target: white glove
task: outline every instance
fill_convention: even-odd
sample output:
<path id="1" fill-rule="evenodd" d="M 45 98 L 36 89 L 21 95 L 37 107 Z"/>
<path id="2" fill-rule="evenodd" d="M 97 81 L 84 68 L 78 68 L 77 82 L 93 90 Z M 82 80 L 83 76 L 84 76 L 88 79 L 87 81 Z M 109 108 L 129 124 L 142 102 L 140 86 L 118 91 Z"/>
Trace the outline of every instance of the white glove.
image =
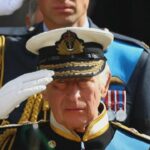
<path id="1" fill-rule="evenodd" d="M 0 16 L 5 15 L 10 15 L 14 13 L 15 11 L 21 7 L 24 1 L 25 0 L 0 0 Z"/>
<path id="2" fill-rule="evenodd" d="M 38 93 L 46 89 L 46 85 L 52 81 L 53 80 L 52 76 L 54 75 L 54 72 L 49 70 L 41 70 L 32 73 L 28 73 L 20 76 L 15 79 L 10 81 L 6 84 L 0 89 L 0 119 L 4 119 L 8 118 L 8 115 L 22 102 L 28 98 L 28 97 Z"/>

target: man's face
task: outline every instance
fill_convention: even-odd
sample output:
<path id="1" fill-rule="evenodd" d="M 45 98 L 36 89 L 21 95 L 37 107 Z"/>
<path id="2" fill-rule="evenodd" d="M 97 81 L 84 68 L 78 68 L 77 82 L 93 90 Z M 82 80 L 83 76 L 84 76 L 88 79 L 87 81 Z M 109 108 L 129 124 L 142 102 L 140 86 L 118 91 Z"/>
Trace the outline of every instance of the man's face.
<path id="1" fill-rule="evenodd" d="M 72 79 L 67 79 L 55 80 L 51 83 L 48 86 L 46 91 L 48 102 L 49 100 L 50 107 L 53 113 L 55 118 L 58 122 L 66 127 L 71 130 L 74 130 L 80 132 L 84 132 L 85 129 L 90 122 L 98 116 L 98 108 L 100 101 L 101 86 L 99 82 L 98 81 L 97 77 L 90 77 L 92 78 Z"/>
<path id="2" fill-rule="evenodd" d="M 75 24 L 79 24 L 85 21 L 85 16 L 86 16 L 89 3 L 89 0 L 38 0 L 40 9 L 44 16 L 44 20 L 46 24 L 52 24 L 56 26 L 56 27 L 58 26 L 63 27 L 67 26 L 71 26 Z"/>

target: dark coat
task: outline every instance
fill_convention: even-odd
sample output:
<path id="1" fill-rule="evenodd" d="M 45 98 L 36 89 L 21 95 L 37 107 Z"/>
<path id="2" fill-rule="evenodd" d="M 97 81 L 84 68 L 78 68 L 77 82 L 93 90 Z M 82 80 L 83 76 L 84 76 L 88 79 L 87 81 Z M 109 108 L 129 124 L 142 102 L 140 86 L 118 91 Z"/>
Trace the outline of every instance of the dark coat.
<path id="1" fill-rule="evenodd" d="M 110 86 L 110 89 L 121 88 L 127 92 L 127 107 L 126 105 L 127 113 L 127 118 L 125 124 L 129 126 L 137 129 L 142 132 L 146 133 L 150 135 L 150 108 L 149 110 L 150 102 L 149 98 L 150 86 L 149 82 L 150 72 L 150 62 L 149 51 L 147 47 L 141 42 L 137 40 L 131 38 L 116 34 L 115 34 L 115 40 L 106 51 L 105 56 L 107 57 L 110 68 L 113 76 L 117 77 L 123 81 L 123 85 Z M 26 41 L 31 37 L 43 31 L 42 24 L 38 24 L 33 31 L 29 31 L 27 34 L 19 36 L 6 36 L 6 42 L 4 60 L 4 77 L 3 84 L 25 73 L 31 72 L 37 70 L 38 57 L 31 53 L 26 50 L 25 45 Z M 26 102 L 24 102 L 19 108 L 14 110 L 9 117 L 9 121 L 12 123 L 16 123 L 20 117 L 22 113 L 24 106 Z M 93 21 L 89 20 L 90 27 L 97 28 L 92 22 Z"/>
<path id="2" fill-rule="evenodd" d="M 109 124 L 109 128 L 102 134 L 95 137 L 89 140 L 84 140 L 83 136 L 85 135 L 83 134 L 77 134 L 80 136 L 80 140 L 76 141 L 75 139 L 71 141 L 71 138 L 68 134 L 67 138 L 60 135 L 53 131 L 51 127 L 50 126 L 50 122 L 41 122 L 37 124 L 20 125 L 12 126 L 4 128 L 0 128 L 0 131 L 4 129 L 5 131 L 3 132 L 7 132 L 9 137 L 6 138 L 9 140 L 4 140 L 7 142 L 1 142 L 3 143 L 0 147 L 2 146 L 4 150 L 6 150 L 11 147 L 11 150 L 34 150 L 32 149 L 39 150 L 122 150 L 120 149 L 135 150 L 140 149 L 144 150 L 148 150 L 150 147 L 150 139 L 147 138 L 133 131 L 130 131 L 130 129 L 120 124 L 115 123 Z M 0 135 L 2 140 L 5 137 Z M 10 132 L 8 133 L 8 129 Z M 16 133 L 15 131 L 16 129 L 17 131 Z M 13 132 L 14 129 L 14 133 Z"/>

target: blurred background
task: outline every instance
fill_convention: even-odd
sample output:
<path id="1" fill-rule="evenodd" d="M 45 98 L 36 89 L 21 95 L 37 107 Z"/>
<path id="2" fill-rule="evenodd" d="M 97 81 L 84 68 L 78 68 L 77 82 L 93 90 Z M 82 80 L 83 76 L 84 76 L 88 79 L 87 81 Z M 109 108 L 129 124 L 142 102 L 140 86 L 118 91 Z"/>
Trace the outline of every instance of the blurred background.
<path id="1" fill-rule="evenodd" d="M 112 31 L 115 32 L 129 36 L 133 37 L 145 42 L 146 44 L 150 45 L 150 0 L 99 0 L 91 0 L 91 2 L 89 10 L 89 16 L 91 17 L 95 24 L 102 28 L 107 28 Z M 0 27 L 22 27 L 26 25 L 25 21 L 25 17 L 27 13 L 28 9 L 28 5 L 30 0 L 25 0 L 21 8 L 15 11 L 12 15 L 4 16 L 0 16 Z"/>

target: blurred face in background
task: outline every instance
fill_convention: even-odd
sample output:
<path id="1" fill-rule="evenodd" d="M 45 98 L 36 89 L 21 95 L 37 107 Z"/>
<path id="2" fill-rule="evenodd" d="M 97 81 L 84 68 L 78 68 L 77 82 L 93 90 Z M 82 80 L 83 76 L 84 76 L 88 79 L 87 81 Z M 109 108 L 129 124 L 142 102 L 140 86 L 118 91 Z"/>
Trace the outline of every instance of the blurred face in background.
<path id="1" fill-rule="evenodd" d="M 89 0 L 38 0 L 39 7 L 42 13 L 43 13 L 44 21 L 49 29 L 60 28 L 58 27 L 75 26 L 82 26 L 84 23 L 86 18 L 88 6 L 89 4 Z"/>
<path id="2" fill-rule="evenodd" d="M 26 17 L 26 26 L 29 28 L 34 25 L 43 21 L 43 16 L 38 6 L 37 7 L 34 13 L 30 14 L 27 14 Z"/>

